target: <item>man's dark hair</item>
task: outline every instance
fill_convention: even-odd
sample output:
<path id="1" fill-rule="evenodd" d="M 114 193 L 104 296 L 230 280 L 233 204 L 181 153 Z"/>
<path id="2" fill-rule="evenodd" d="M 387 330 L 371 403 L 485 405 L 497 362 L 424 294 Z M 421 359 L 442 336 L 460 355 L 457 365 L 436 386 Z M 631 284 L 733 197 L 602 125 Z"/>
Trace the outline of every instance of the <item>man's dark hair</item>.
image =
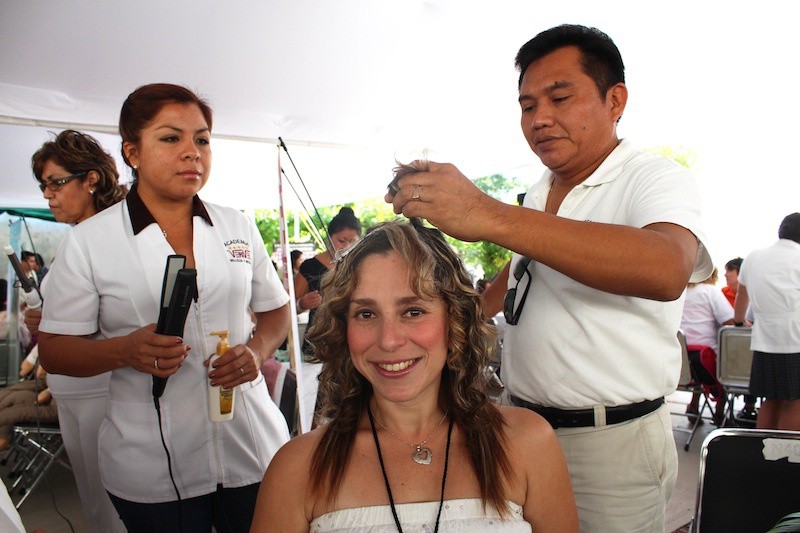
<path id="1" fill-rule="evenodd" d="M 743 262 L 743 258 L 739 257 L 729 260 L 725 265 L 725 269 L 729 271 L 736 271 L 738 275 L 740 271 L 741 266 Z"/>
<path id="2" fill-rule="evenodd" d="M 625 82 L 624 71 L 624 65 L 619 50 L 609 36 L 596 28 L 565 24 L 543 31 L 521 47 L 515 59 L 515 64 L 520 73 L 518 87 L 521 87 L 523 77 L 530 64 L 559 49 L 570 46 L 575 46 L 581 51 L 583 71 L 593 79 L 601 97 L 604 101 L 607 91 L 616 84 Z"/>
<path id="3" fill-rule="evenodd" d="M 784 218 L 780 226 L 778 235 L 780 239 L 788 239 L 798 243 L 800 243 L 800 213 L 792 213 Z"/>
<path id="4" fill-rule="evenodd" d="M 24 261 L 28 260 L 31 257 L 35 257 L 35 255 L 33 252 L 26 250 L 22 250 L 20 256 L 21 260 Z"/>

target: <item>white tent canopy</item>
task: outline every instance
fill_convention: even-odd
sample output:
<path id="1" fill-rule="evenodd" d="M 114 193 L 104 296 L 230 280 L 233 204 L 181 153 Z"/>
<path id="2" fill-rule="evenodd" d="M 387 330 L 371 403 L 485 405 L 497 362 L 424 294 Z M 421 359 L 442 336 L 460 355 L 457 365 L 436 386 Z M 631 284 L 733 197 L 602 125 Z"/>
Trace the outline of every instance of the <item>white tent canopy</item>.
<path id="1" fill-rule="evenodd" d="M 454 161 L 471 178 L 502 171 L 530 183 L 542 170 L 519 131 L 514 55 L 521 44 L 541 30 L 566 21 L 596 26 L 611 34 L 624 55 L 631 97 L 620 130 L 641 146 L 684 145 L 700 155 L 697 171 L 706 201 L 706 215 L 718 262 L 772 241 L 780 217 L 796 208 L 799 179 L 788 179 L 796 134 L 786 126 L 800 123 L 800 103 L 787 93 L 797 84 L 790 53 L 796 49 L 794 20 L 784 3 L 771 0 L 759 4 L 674 1 L 669 3 L 576 1 L 557 4 L 530 1 L 410 0 L 312 0 L 164 1 L 0 0 L 0 203 L 45 206 L 31 180 L 29 157 L 51 131 L 70 126 L 92 132 L 114 133 L 121 101 L 138 85 L 159 81 L 184 84 L 208 98 L 215 111 L 214 171 L 203 197 L 242 208 L 274 207 L 277 172 L 275 138 L 284 138 L 317 204 L 324 205 L 383 195 L 395 156 L 408 159 L 429 148 L 433 159 Z M 102 136 L 105 146 L 116 155 L 119 138 Z M 769 204 L 770 210 L 759 215 L 752 207 Z M 727 232 L 733 219 L 738 219 L 736 236 Z"/>

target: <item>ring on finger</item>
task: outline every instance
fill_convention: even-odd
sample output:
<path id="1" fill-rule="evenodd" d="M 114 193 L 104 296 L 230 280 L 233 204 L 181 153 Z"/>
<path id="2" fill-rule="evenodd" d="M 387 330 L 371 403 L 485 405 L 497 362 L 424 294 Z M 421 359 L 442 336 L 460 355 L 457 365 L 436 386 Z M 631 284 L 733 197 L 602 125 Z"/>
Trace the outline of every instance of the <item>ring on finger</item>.
<path id="1" fill-rule="evenodd" d="M 158 357 L 156 357 L 154 361 L 154 365 L 157 370 L 159 370 L 158 361 Z"/>
<path id="2" fill-rule="evenodd" d="M 412 195 L 412 199 L 415 200 L 419 201 L 420 199 L 420 194 L 421 186 L 419 185 L 414 185 Z"/>

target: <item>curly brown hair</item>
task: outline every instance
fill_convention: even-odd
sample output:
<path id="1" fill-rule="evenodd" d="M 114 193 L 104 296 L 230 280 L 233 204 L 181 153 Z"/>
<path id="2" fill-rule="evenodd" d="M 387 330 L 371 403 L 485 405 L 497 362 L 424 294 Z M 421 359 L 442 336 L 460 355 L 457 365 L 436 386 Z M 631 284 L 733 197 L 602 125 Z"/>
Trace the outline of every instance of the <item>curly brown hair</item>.
<path id="1" fill-rule="evenodd" d="M 114 159 L 109 153 L 105 151 L 98 141 L 89 135 L 73 130 L 65 130 L 55 136 L 54 140 L 46 142 L 32 155 L 32 167 L 35 178 L 39 183 L 43 183 L 43 169 L 46 162 L 51 161 L 73 174 L 94 171 L 99 175 L 92 198 L 95 209 L 98 213 L 123 199 L 127 193 L 127 186 L 119 183 L 119 176 Z M 86 176 L 77 178 L 84 182 Z"/>
<path id="2" fill-rule="evenodd" d="M 347 313 L 351 298 L 359 282 L 359 269 L 365 258 L 375 254 L 385 254 L 395 251 L 406 261 L 409 271 L 409 285 L 418 296 L 442 298 L 448 310 L 449 335 L 446 364 L 441 377 L 440 407 L 448 412 L 464 435 L 471 463 L 479 480 L 484 507 L 488 502 L 505 515 L 507 511 L 505 480 L 512 474 L 505 448 L 504 421 L 497 407 L 489 401 L 485 371 L 495 346 L 495 333 L 483 318 L 482 299 L 472 287 L 471 279 L 460 260 L 438 230 L 424 226 L 417 218 L 410 222 L 394 221 L 376 226 L 342 258 L 335 270 L 326 275 L 323 281 L 324 300 L 306 337 L 315 349 L 315 358 L 323 364 L 319 379 L 320 415 L 330 420 L 311 459 L 312 486 L 315 493 L 332 502 L 339 489 L 359 423 L 372 394 L 372 386 L 353 366 L 347 341 Z"/>

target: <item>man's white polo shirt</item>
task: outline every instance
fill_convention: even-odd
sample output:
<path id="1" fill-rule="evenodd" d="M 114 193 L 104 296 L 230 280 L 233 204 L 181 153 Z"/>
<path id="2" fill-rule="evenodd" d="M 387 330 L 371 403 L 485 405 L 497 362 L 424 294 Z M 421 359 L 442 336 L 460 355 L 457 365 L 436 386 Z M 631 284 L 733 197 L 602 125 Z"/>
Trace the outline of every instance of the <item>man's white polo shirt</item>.
<path id="1" fill-rule="evenodd" d="M 503 350 L 502 375 L 510 394 L 536 404 L 561 408 L 585 408 L 597 405 L 617 406 L 658 398 L 675 391 L 680 371 L 680 349 L 676 335 L 680 324 L 683 297 L 671 303 L 606 293 L 586 286 L 546 266 L 531 261 L 532 285 L 518 325 L 507 327 Z M 569 192 L 559 208 L 558 216 L 576 220 L 639 227 L 661 222 L 676 224 L 690 230 L 701 242 L 691 281 L 701 281 L 711 274 L 713 265 L 704 244 L 705 238 L 701 228 L 699 193 L 691 174 L 679 165 L 663 157 L 638 152 L 624 139 L 592 175 Z M 548 171 L 526 194 L 524 206 L 542 211 L 553 179 Z M 520 258 L 516 253 L 512 259 L 511 273 Z M 509 275 L 509 288 L 517 285 L 514 277 Z"/>

